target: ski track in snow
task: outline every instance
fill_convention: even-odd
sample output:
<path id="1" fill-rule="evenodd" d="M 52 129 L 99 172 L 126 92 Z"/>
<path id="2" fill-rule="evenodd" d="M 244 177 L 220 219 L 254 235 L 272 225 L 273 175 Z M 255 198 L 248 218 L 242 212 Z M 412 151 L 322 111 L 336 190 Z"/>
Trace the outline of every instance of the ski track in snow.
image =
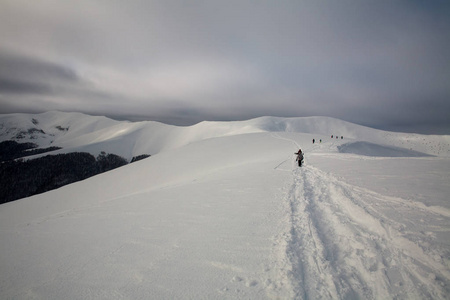
<path id="1" fill-rule="evenodd" d="M 369 190 L 350 185 L 312 166 L 296 167 L 292 162 L 293 182 L 287 193 L 287 199 L 290 212 L 290 231 L 285 237 L 286 259 L 290 265 L 289 277 L 294 298 L 299 299 L 380 299 L 405 298 L 424 299 L 447 298 L 450 293 L 450 274 L 448 266 L 448 253 L 426 240 L 432 238 L 425 232 L 407 232 L 402 222 L 418 222 L 417 216 L 421 216 L 427 220 L 445 220 L 446 214 L 416 203 L 410 203 L 403 199 L 383 196 Z M 397 215 L 401 215 L 402 220 L 396 221 Z M 445 229 L 449 224 L 441 224 Z"/>

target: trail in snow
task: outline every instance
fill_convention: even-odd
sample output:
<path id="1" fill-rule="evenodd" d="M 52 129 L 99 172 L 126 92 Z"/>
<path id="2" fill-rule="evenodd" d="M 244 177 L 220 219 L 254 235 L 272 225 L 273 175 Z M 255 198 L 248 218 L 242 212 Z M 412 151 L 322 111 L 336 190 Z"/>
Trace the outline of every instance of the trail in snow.
<path id="1" fill-rule="evenodd" d="M 387 197 L 368 190 L 347 184 L 312 166 L 293 169 L 294 181 L 287 195 L 290 208 L 290 231 L 287 237 L 286 248 L 287 258 L 291 265 L 290 279 L 295 298 L 309 299 L 326 298 L 355 299 L 359 298 L 370 299 L 409 298 L 423 299 L 430 298 L 446 298 L 450 293 L 450 274 L 448 266 L 448 253 L 427 239 L 432 238 L 425 232 L 407 232 L 404 222 L 418 222 L 420 218 L 427 220 L 446 220 L 446 216 L 433 209 L 398 198 Z M 439 224 L 444 228 L 448 228 L 448 224 Z M 402 220 L 395 219 L 401 214 Z"/>

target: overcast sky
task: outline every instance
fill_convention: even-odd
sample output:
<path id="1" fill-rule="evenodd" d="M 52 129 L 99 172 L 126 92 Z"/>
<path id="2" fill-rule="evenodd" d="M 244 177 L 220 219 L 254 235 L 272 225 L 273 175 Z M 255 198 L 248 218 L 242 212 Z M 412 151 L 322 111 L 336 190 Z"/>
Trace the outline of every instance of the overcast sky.
<path id="1" fill-rule="evenodd" d="M 204 120 L 239 120 L 268 115 L 285 117 L 308 116 L 328 116 L 378 128 L 431 133 L 450 133 L 450 1 L 406 1 L 288 0 L 284 1 L 244 0 L 157 0 L 75 0 L 0 0 L 0 113 L 27 112 L 41 112 L 51 110 L 76 111 L 133 120 L 148 119 L 179 125 L 191 124 Z"/>

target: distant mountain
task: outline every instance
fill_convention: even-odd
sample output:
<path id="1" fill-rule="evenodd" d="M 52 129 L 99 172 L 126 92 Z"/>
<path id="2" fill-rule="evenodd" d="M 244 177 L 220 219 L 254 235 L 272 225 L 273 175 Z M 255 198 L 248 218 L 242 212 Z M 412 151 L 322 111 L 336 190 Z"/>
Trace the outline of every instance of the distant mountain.
<path id="1" fill-rule="evenodd" d="M 37 144 L 39 148 L 56 147 L 63 148 L 52 152 L 54 154 L 77 152 L 87 152 L 97 157 L 101 152 L 112 153 L 131 161 L 133 157 L 145 154 L 155 154 L 168 149 L 174 149 L 198 141 L 210 138 L 240 134 L 262 132 L 291 132 L 306 133 L 316 135 L 318 139 L 338 138 L 344 137 L 346 141 L 360 140 L 378 144 L 404 148 L 437 156 L 449 156 L 450 136 L 427 135 L 389 132 L 358 125 L 337 119 L 326 117 L 312 117 L 292 118 L 264 117 L 243 121 L 221 122 L 202 122 L 192 126 L 186 127 L 173 126 L 151 121 L 140 122 L 117 121 L 104 117 L 87 115 L 79 113 L 69 113 L 52 111 L 41 114 L 16 114 L 0 115 L 0 141 L 13 140 L 21 143 L 30 142 Z"/>
<path id="2" fill-rule="evenodd" d="M 50 112 L 38 115 L 16 114 L 0 116 L 0 182 L 2 187 L 0 191 L 0 204 L 22 198 L 49 191 L 99 174 L 147 157 L 147 154 L 141 154 L 127 159 L 112 153 L 114 149 L 106 147 L 99 148 L 99 152 L 89 151 L 82 142 L 78 147 L 72 147 L 64 148 L 55 144 L 65 145 L 65 141 L 73 141 L 86 134 L 116 125 L 118 122 L 102 117 L 93 117 L 77 113 Z"/>

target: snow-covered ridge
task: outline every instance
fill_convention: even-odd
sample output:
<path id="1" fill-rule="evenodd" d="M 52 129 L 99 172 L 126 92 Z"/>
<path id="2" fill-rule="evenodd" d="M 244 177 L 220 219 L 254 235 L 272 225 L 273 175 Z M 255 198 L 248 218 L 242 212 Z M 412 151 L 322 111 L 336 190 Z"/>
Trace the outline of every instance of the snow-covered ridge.
<path id="1" fill-rule="evenodd" d="M 295 132 L 316 135 L 316 139 L 328 140 L 337 137 L 344 137 L 345 141 L 360 140 L 382 145 L 388 145 L 437 156 L 450 156 L 450 136 L 437 136 L 389 132 L 365 127 L 337 119 L 326 117 L 306 117 L 296 118 L 262 117 L 245 121 L 219 122 L 204 122 L 188 127 L 179 127 L 151 121 L 139 122 L 118 121 L 98 116 L 91 116 L 79 113 L 69 113 L 52 111 L 40 114 L 16 114 L 0 115 L 0 141 L 9 140 L 15 140 L 19 142 L 32 142 L 41 147 L 55 146 L 64 148 L 54 153 L 61 153 L 79 151 L 87 152 L 97 155 L 102 151 L 117 154 L 129 160 L 134 156 L 145 154 L 156 154 L 163 150 L 172 149 L 186 145 L 190 143 L 210 138 L 257 132 Z"/>
<path id="2" fill-rule="evenodd" d="M 0 140 L 13 140 L 25 142 L 32 142 L 42 147 L 48 146 L 54 142 L 58 142 L 59 140 L 70 139 L 90 132 L 94 132 L 101 129 L 113 126 L 121 122 L 109 119 L 105 117 L 96 117 L 87 115 L 80 113 L 68 113 L 52 111 L 40 114 L 10 114 L 0 115 Z"/>

